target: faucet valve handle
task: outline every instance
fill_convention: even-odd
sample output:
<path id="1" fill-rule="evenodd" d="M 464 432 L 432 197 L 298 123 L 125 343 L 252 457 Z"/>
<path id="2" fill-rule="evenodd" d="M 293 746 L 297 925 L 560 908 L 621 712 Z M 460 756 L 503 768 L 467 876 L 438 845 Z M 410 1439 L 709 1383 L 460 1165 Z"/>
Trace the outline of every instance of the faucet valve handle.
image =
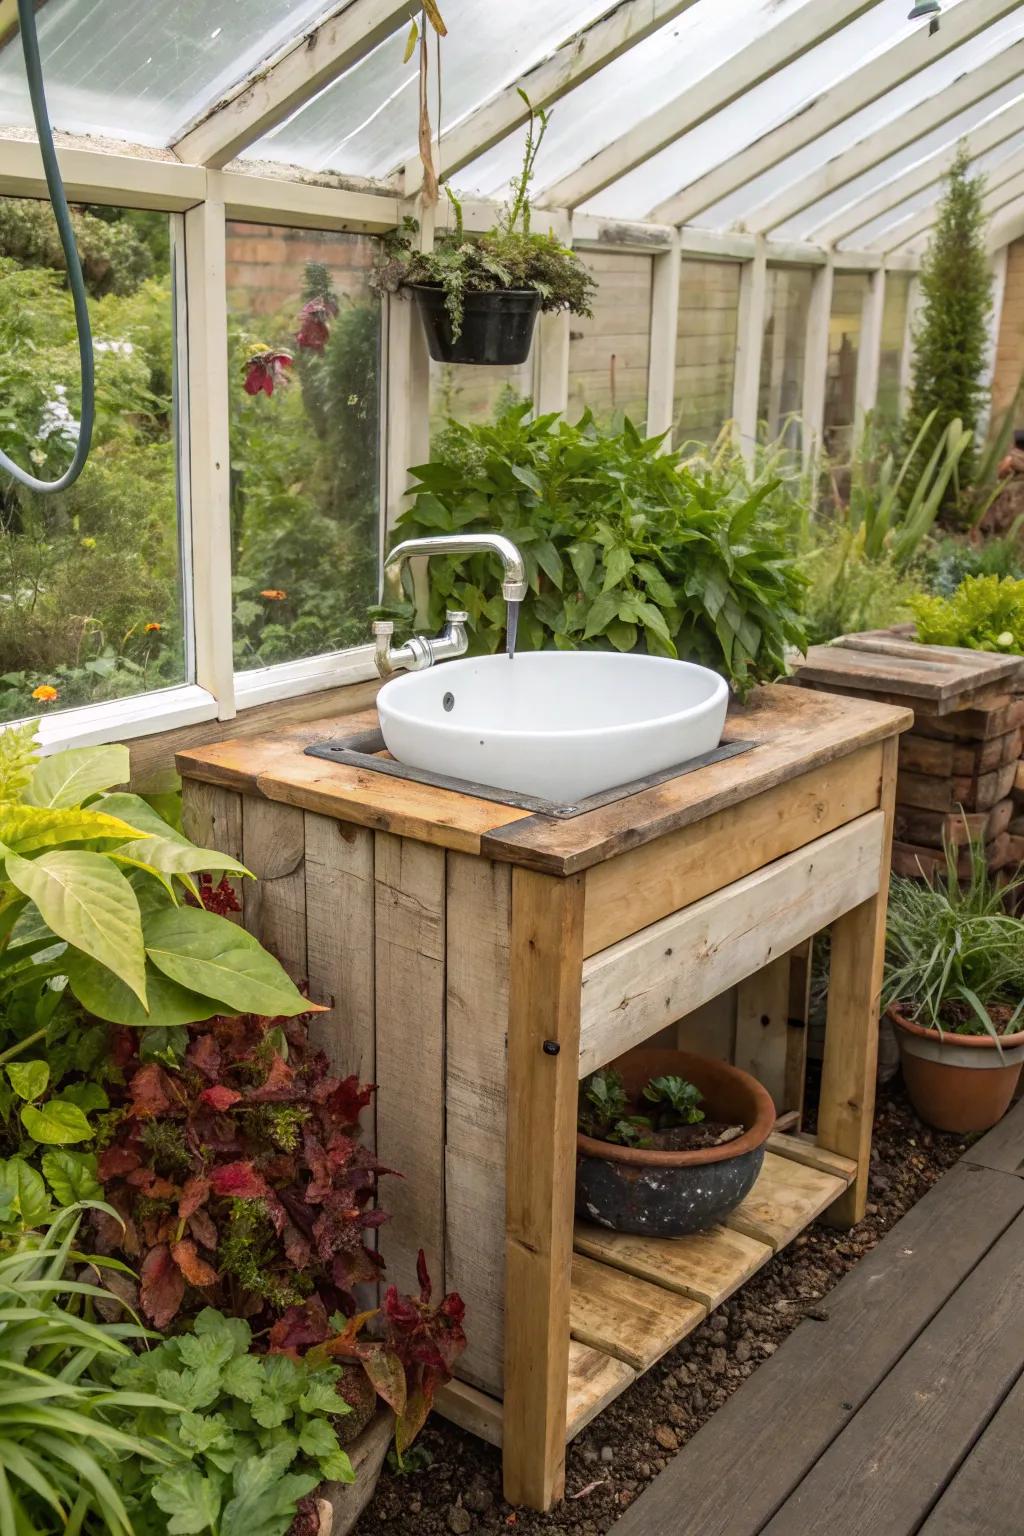
<path id="1" fill-rule="evenodd" d="M 468 612 L 460 610 L 446 610 L 446 622 L 450 624 L 467 624 L 469 617 Z"/>
<path id="2" fill-rule="evenodd" d="M 390 637 L 394 631 L 394 621 L 382 620 L 373 621 L 372 628 L 372 634 L 376 637 Z"/>

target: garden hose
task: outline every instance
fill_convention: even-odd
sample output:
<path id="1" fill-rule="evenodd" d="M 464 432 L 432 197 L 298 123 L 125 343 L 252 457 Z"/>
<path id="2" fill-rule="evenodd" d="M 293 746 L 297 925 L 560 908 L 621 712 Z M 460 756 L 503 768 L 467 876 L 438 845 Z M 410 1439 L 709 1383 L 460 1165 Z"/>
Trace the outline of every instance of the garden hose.
<path id="1" fill-rule="evenodd" d="M 34 0 L 18 0 L 18 15 L 29 90 L 47 186 L 67 266 L 69 284 L 73 298 L 80 360 L 81 398 L 80 422 L 74 456 L 68 469 L 55 481 L 43 481 L 20 468 L 0 448 L 0 467 L 27 489 L 42 494 L 55 493 L 66 489 L 76 481 L 85 465 L 91 445 L 95 403 L 93 347 L 84 277 L 78 254 L 70 214 L 59 168 L 47 110 L 36 26 Z"/>

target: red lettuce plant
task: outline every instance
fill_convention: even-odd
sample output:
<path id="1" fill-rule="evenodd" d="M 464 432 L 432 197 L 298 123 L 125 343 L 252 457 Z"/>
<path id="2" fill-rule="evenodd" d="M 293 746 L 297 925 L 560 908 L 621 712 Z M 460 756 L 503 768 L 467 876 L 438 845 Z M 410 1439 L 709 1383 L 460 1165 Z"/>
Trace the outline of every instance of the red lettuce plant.
<path id="1" fill-rule="evenodd" d="M 122 1031 L 113 1050 L 124 1069 L 124 1086 L 113 1089 L 108 1141 L 99 1155 L 97 1172 L 106 1198 L 125 1223 L 97 1214 L 98 1241 L 110 1251 L 122 1252 L 140 1272 L 139 1305 L 150 1321 L 163 1330 L 180 1313 L 213 1306 L 233 1315 L 266 1320 L 316 1294 L 327 1307 L 354 1312 L 356 1285 L 377 1279 L 382 1262 L 363 1237 L 387 1218 L 373 1206 L 380 1167 L 359 1140 L 358 1117 L 373 1093 L 354 1079 L 331 1076 L 325 1055 L 310 1048 L 306 1021 L 220 1016 L 188 1029 L 188 1046 L 178 1066 L 138 1058 L 138 1033 Z"/>

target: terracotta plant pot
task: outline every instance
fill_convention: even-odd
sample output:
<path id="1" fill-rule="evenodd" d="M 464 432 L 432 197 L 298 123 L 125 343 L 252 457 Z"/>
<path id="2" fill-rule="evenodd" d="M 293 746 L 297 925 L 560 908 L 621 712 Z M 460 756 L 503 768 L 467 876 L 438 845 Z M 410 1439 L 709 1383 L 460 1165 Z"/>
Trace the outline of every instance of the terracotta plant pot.
<path id="1" fill-rule="evenodd" d="M 720 1146 L 690 1151 L 666 1151 L 614 1145 L 577 1133 L 576 1213 L 580 1218 L 617 1231 L 645 1236 L 672 1237 L 709 1229 L 735 1208 L 751 1189 L 762 1167 L 765 1142 L 775 1122 L 775 1107 L 770 1095 L 753 1077 L 728 1063 L 677 1050 L 640 1048 L 613 1063 L 631 1100 L 638 1100 L 645 1084 L 653 1077 L 676 1074 L 690 1081 L 701 1091 L 706 1118 L 746 1127 L 744 1135 Z"/>
<path id="2" fill-rule="evenodd" d="M 1024 1058 L 1024 1031 L 1001 1037 L 1001 1053 L 990 1035 L 939 1034 L 914 1022 L 895 1004 L 887 1012 L 895 1027 L 900 1046 L 903 1077 L 914 1108 L 925 1122 L 936 1129 L 958 1133 L 983 1132 L 997 1123 L 1008 1109 L 1019 1079 Z"/>

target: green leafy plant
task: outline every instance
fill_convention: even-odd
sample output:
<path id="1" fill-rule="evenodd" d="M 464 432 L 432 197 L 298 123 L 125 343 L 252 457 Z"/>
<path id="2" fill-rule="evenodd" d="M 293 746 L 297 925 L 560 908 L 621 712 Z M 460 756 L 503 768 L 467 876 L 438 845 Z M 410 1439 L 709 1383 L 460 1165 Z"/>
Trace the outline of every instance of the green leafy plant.
<path id="1" fill-rule="evenodd" d="M 578 1129 L 591 1138 L 625 1146 L 651 1147 L 658 1133 L 702 1122 L 706 1116 L 700 1106 L 702 1095 L 695 1085 L 676 1075 L 664 1075 L 649 1079 L 642 1089 L 639 1102 L 634 1104 L 627 1093 L 621 1074 L 614 1068 L 603 1068 L 582 1081 L 579 1092 Z"/>
<path id="2" fill-rule="evenodd" d="M 0 1053 L 9 1088 L 26 1101 L 20 1117 L 34 1139 L 58 1143 L 83 1139 L 81 1107 L 47 1097 L 41 1058 L 24 1071 L 30 1049 L 43 1040 L 64 986 L 93 1015 L 119 1024 L 170 1027 L 228 1011 L 294 1015 L 313 1007 L 261 945 L 242 929 L 199 904 L 195 873 L 212 870 L 249 873 L 230 856 L 196 847 L 140 796 L 114 789 L 129 778 L 129 751 L 120 745 L 70 749 L 41 759 L 35 746 L 35 722 L 0 732 L 0 1002 L 26 992 L 34 999 L 33 1027 Z M 21 1064 L 12 1080 L 9 1066 L 16 1056 Z M 187 893 L 196 905 L 179 903 Z"/>
<path id="3" fill-rule="evenodd" d="M 435 446 L 434 460 L 412 472 L 418 483 L 415 501 L 398 521 L 397 537 L 475 530 L 502 531 L 522 549 L 530 583 L 518 622 L 521 648 L 642 650 L 702 662 L 723 673 L 739 692 L 785 671 L 786 645 L 804 646 L 804 630 L 797 612 L 804 582 L 766 505 L 776 486 L 770 479 L 752 492 L 742 481 L 689 470 L 657 439 L 643 439 L 627 420 L 622 432 L 600 434 L 588 413 L 576 426 L 551 415 L 528 420 L 528 403 L 505 410 L 491 426 L 465 426 L 452 422 Z M 472 650 L 492 653 L 503 644 L 506 619 L 499 564 L 486 554 L 432 560 L 430 609 L 421 619 L 438 628 L 447 607 L 467 610 Z"/>
<path id="4" fill-rule="evenodd" d="M 985 376 L 988 345 L 987 323 L 991 305 L 992 279 L 985 242 L 984 177 L 971 175 L 969 154 L 963 148 L 950 172 L 933 234 L 920 273 L 922 304 L 915 330 L 911 396 L 904 428 L 904 441 L 919 466 L 930 458 L 939 439 L 956 420 L 970 433 L 970 440 L 961 458 L 958 483 L 948 483 L 941 503 L 948 512 L 958 507 L 960 486 L 970 486 L 975 472 L 974 436 L 985 396 Z"/>
<path id="5" fill-rule="evenodd" d="M 164 1438 L 170 1404 L 156 1394 L 113 1383 L 114 1372 L 149 1335 L 134 1321 L 106 1322 L 96 1312 L 110 1301 L 110 1293 L 86 1278 L 74 1278 L 74 1265 L 82 1260 L 73 1247 L 81 1211 L 74 1207 L 57 1214 L 46 1232 L 30 1232 L 44 1208 L 33 1212 L 27 1186 L 31 1171 L 26 1171 L 19 1200 L 24 1208 L 22 1220 L 12 1216 L 11 1186 L 0 1182 L 0 1224 L 7 1225 L 8 1241 L 0 1243 L 0 1530 L 43 1536 L 86 1531 L 132 1536 L 133 1526 L 121 1485 L 123 1468 L 130 1467 L 136 1477 L 158 1476 L 172 1459 Z M 139 1427 L 140 1412 L 148 1416 L 154 1432 Z M 89 1260 L 93 1273 L 104 1260 Z"/>
<path id="6" fill-rule="evenodd" d="M 917 638 L 924 643 L 967 647 L 972 649 L 996 652 L 1024 653 L 1024 578 L 989 576 L 968 576 L 949 597 L 923 596 L 913 599 L 911 606 L 916 622 Z"/>
<path id="7" fill-rule="evenodd" d="M 549 123 L 549 113 L 532 106 L 522 89 L 519 93 L 530 112 L 522 166 L 512 185 L 511 198 L 494 228 L 483 234 L 466 238 L 460 200 L 446 187 L 455 220 L 454 229 L 437 233 L 432 252 L 416 251 L 407 228 L 388 244 L 373 279 L 379 291 L 390 292 L 418 284 L 442 288 L 453 339 L 460 337 L 466 293 L 532 289 L 538 293 L 543 311 L 566 309 L 577 315 L 592 315 L 593 282 L 581 259 L 549 233 L 532 231 L 529 190 L 538 153 Z"/>
<path id="8" fill-rule="evenodd" d="M 852 464 L 848 499 L 841 513 L 842 522 L 855 536 L 863 532 L 862 551 L 865 559 L 877 560 L 887 553 L 897 573 L 903 574 L 917 556 L 935 524 L 948 489 L 973 441 L 973 433 L 956 418 L 940 431 L 934 431 L 938 412 L 933 409 L 921 424 L 898 468 L 893 451 L 882 454 L 874 426 L 869 422 Z M 926 444 L 934 439 L 934 445 L 923 464 L 918 461 Z"/>
<path id="9" fill-rule="evenodd" d="M 170 1419 L 163 1409 L 143 1409 L 138 1420 L 143 1433 L 167 1438 L 175 1461 L 163 1469 L 128 1463 L 122 1467 L 122 1491 L 137 1535 L 285 1536 L 301 1499 L 323 1481 L 353 1482 L 349 1456 L 340 1448 L 335 1423 L 348 1409 L 335 1389 L 341 1372 L 336 1366 L 275 1354 L 252 1354 L 252 1331 L 244 1319 L 226 1316 L 208 1307 L 196 1318 L 193 1332 L 165 1340 L 149 1351 L 119 1365 L 114 1375 L 118 1386 L 142 1396 L 156 1396 L 175 1405 L 179 1413 Z"/>
<path id="10" fill-rule="evenodd" d="M 970 878 L 962 882 L 958 876 L 958 850 L 947 846 L 945 877 L 927 881 L 893 878 L 889 897 L 883 1001 L 886 1007 L 898 1003 L 919 1025 L 942 1033 L 987 1034 L 997 1039 L 1014 1031 L 1024 1008 L 1024 924 L 1005 909 L 1006 888 L 995 889 L 981 844 L 971 844 Z"/>

